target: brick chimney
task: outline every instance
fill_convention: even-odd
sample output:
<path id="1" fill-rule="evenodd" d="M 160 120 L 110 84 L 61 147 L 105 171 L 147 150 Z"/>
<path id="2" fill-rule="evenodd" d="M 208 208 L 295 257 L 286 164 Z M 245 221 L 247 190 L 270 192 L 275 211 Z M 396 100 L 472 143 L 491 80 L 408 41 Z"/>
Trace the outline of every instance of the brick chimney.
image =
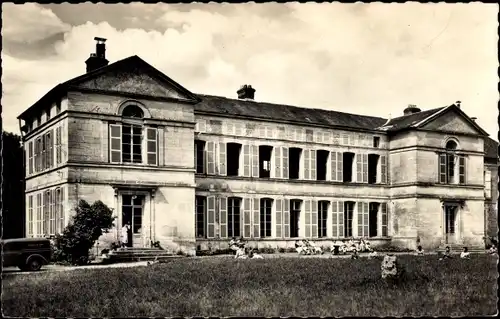
<path id="1" fill-rule="evenodd" d="M 456 101 L 455 104 L 459 109 L 461 106 L 461 101 Z"/>
<path id="2" fill-rule="evenodd" d="M 417 105 L 409 104 L 407 108 L 404 109 L 404 116 L 414 114 L 422 111 L 421 110 L 421 109 L 416 106 Z"/>
<path id="3" fill-rule="evenodd" d="M 254 99 L 255 89 L 253 89 L 251 85 L 244 85 L 237 91 L 238 97 L 238 99 L 249 99 L 253 100 Z"/>
<path id="4" fill-rule="evenodd" d="M 108 65 L 109 61 L 105 58 L 105 52 L 106 50 L 105 45 L 106 39 L 97 37 L 93 38 L 96 42 L 96 51 L 95 53 L 91 53 L 89 58 L 85 61 L 86 65 L 87 65 L 86 70 L 87 73 L 91 72 L 97 69 Z"/>

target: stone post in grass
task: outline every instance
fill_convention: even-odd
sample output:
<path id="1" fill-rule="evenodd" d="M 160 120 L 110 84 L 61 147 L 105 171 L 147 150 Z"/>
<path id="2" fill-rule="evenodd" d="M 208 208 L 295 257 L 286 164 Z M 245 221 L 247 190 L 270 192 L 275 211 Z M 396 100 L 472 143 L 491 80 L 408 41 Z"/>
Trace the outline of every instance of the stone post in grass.
<path id="1" fill-rule="evenodd" d="M 398 263 L 397 258 L 397 257 L 392 254 L 387 254 L 389 255 L 384 256 L 381 266 L 381 275 L 382 279 L 396 279 L 400 278 L 404 271 L 403 267 Z"/>

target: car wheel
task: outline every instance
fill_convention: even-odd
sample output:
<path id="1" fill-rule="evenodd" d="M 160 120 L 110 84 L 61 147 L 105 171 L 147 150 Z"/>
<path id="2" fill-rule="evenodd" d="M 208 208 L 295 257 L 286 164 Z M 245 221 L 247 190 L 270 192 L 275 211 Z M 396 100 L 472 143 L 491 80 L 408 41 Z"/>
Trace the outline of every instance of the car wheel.
<path id="1" fill-rule="evenodd" d="M 27 270 L 32 271 L 38 271 L 40 270 L 42 266 L 42 262 L 40 258 L 38 258 L 34 257 L 29 260 L 27 264 Z"/>

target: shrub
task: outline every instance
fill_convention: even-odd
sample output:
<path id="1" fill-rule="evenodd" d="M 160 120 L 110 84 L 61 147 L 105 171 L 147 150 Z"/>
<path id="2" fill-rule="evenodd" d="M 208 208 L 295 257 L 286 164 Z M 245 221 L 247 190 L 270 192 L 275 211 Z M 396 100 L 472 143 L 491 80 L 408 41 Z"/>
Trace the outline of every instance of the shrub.
<path id="1" fill-rule="evenodd" d="M 258 253 L 263 254 L 272 254 L 276 253 L 276 250 L 274 248 L 266 247 L 265 248 L 261 248 L 257 249 Z"/>
<path id="2" fill-rule="evenodd" d="M 89 263 L 89 254 L 90 250 L 99 237 L 105 232 L 108 232 L 113 225 L 112 210 L 100 201 L 96 201 L 91 205 L 84 200 L 80 200 L 77 207 L 75 209 L 76 213 L 61 235 L 57 235 L 55 239 L 53 259 L 56 261 L 65 261 L 77 265 L 81 265 Z"/>

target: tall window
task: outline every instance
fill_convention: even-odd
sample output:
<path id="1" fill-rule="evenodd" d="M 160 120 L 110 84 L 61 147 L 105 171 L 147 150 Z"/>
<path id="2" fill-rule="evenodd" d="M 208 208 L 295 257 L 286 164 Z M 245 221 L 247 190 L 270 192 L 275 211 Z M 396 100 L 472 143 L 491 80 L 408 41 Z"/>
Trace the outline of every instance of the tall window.
<path id="1" fill-rule="evenodd" d="M 344 237 L 352 237 L 353 235 L 353 217 L 355 202 L 344 202 Z"/>
<path id="2" fill-rule="evenodd" d="M 449 140 L 446 145 L 446 152 L 439 154 L 439 182 L 447 184 L 465 184 L 466 171 L 465 170 L 465 156 L 457 153 L 458 144 L 453 140 Z"/>
<path id="3" fill-rule="evenodd" d="M 206 219 L 205 221 L 206 215 L 206 197 L 202 196 L 197 196 L 195 197 L 196 205 L 196 210 L 195 215 L 196 219 L 195 224 L 196 222 L 196 237 L 199 238 L 205 238 L 206 236 L 205 228 Z"/>
<path id="4" fill-rule="evenodd" d="M 260 200 L 260 237 L 263 238 L 267 237 L 271 237 L 271 227 L 272 205 L 272 199 L 268 199 L 266 198 Z"/>
<path id="5" fill-rule="evenodd" d="M 142 220 L 143 208 L 145 196 L 143 195 L 123 195 L 122 200 L 122 213 L 123 215 L 122 222 L 124 226 L 126 222 L 130 222 L 132 230 L 132 234 L 140 234 L 142 227 Z"/>
<path id="6" fill-rule="evenodd" d="M 204 174 L 205 172 L 205 141 L 197 140 L 195 140 L 195 152 L 194 157 L 195 155 L 195 161 L 196 173 L 200 174 Z"/>
<path id="7" fill-rule="evenodd" d="M 135 125 L 122 125 L 122 162 L 127 163 L 142 163 L 142 127 Z"/>
<path id="8" fill-rule="evenodd" d="M 127 105 L 122 112 L 122 123 L 110 124 L 110 148 L 110 163 L 136 163 L 152 165 L 158 165 L 158 132 L 156 127 L 149 126 L 145 126 L 143 122 L 144 113 L 140 107 L 136 105 Z"/>
<path id="9" fill-rule="evenodd" d="M 318 236 L 319 238 L 328 236 L 327 235 L 327 218 L 329 202 L 327 201 L 319 201 L 318 204 Z"/>
<path id="10" fill-rule="evenodd" d="M 299 222 L 300 218 L 302 201 L 300 200 L 290 200 L 290 237 L 295 238 L 295 237 L 299 237 Z"/>
<path id="11" fill-rule="evenodd" d="M 240 217 L 241 199 L 239 198 L 228 198 L 228 237 L 239 237 L 240 235 Z"/>

